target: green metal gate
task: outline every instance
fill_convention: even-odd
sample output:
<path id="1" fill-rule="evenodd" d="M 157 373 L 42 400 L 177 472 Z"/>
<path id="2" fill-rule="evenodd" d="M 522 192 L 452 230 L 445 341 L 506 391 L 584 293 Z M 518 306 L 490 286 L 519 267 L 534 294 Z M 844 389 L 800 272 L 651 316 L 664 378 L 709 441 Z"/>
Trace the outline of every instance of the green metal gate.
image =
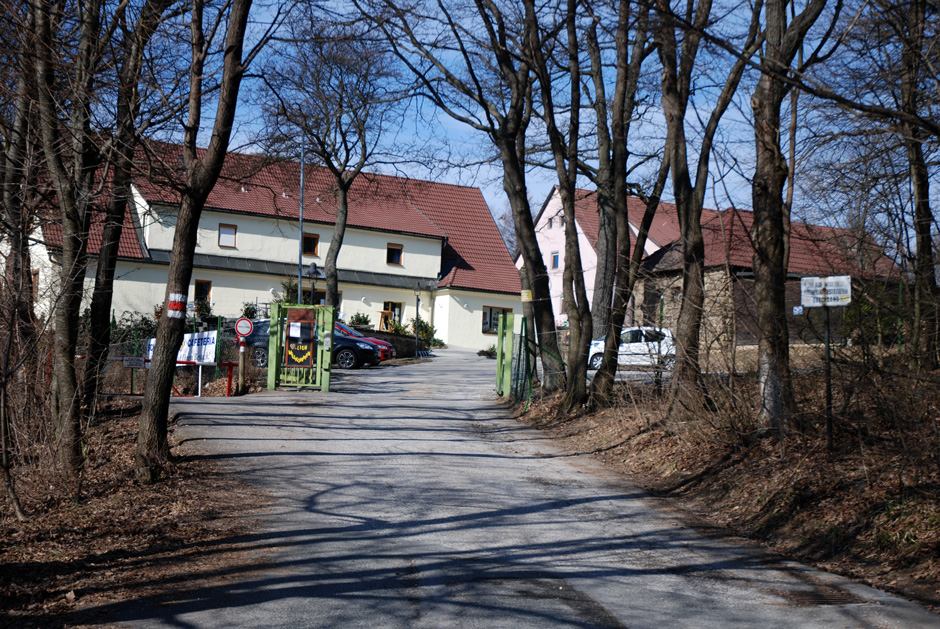
<path id="1" fill-rule="evenodd" d="M 267 388 L 271 390 L 282 387 L 318 388 L 323 391 L 329 391 L 332 359 L 332 339 L 336 307 L 284 304 L 271 304 L 268 375 Z"/>

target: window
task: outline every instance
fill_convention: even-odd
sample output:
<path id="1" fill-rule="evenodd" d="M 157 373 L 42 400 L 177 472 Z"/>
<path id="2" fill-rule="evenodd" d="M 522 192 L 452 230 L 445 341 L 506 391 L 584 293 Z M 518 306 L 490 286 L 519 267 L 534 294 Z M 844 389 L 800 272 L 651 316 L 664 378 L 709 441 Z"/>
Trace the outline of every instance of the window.
<path id="1" fill-rule="evenodd" d="M 303 250 L 303 255 L 314 256 L 318 256 L 318 246 L 319 236 L 316 234 L 304 233 L 302 242 Z"/>
<path id="2" fill-rule="evenodd" d="M 379 330 L 390 331 L 393 324 L 401 325 L 402 315 L 405 305 L 401 302 L 384 301 L 382 310 L 379 313 Z"/>
<path id="3" fill-rule="evenodd" d="M 551 269 L 558 269 L 559 267 L 560 259 L 559 252 L 556 251 L 551 253 Z"/>
<path id="4" fill-rule="evenodd" d="M 39 270 L 32 270 L 31 274 L 32 278 L 32 298 L 35 303 L 39 300 L 39 277 L 40 273 Z"/>
<path id="5" fill-rule="evenodd" d="M 201 280 L 195 280 L 194 301 L 196 304 L 208 302 L 210 301 L 211 291 L 211 281 Z"/>
<path id="6" fill-rule="evenodd" d="M 229 224 L 219 224 L 218 243 L 218 247 L 231 248 L 236 247 L 236 240 L 237 226 Z"/>
<path id="7" fill-rule="evenodd" d="M 494 334 L 498 332 L 499 317 L 504 314 L 510 314 L 514 311 L 510 308 L 502 308 L 483 306 L 482 333 Z"/>
<path id="8" fill-rule="evenodd" d="M 642 341 L 642 331 L 634 329 L 635 330 L 628 330 L 623 333 L 621 343 L 638 343 Z"/>
<path id="9" fill-rule="evenodd" d="M 553 218 L 549 218 L 547 226 L 550 230 L 553 226 Z"/>
<path id="10" fill-rule="evenodd" d="M 391 265 L 402 266 L 402 254 L 403 246 L 398 244 L 393 244 L 389 243 L 387 246 L 387 264 Z"/>

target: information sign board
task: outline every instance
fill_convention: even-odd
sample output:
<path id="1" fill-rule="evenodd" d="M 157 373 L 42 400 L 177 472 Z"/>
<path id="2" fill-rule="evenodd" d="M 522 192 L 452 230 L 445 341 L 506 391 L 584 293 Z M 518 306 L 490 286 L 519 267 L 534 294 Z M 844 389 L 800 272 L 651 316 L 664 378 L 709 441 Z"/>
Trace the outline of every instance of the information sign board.
<path id="1" fill-rule="evenodd" d="M 215 361 L 217 337 L 217 331 L 211 331 L 184 335 L 182 344 L 177 356 L 177 361 L 207 362 L 211 362 Z M 147 358 L 152 358 L 155 345 L 155 338 L 148 339 Z"/>
<path id="2" fill-rule="evenodd" d="M 851 276 L 830 276 L 828 277 L 805 277 L 801 279 L 801 303 L 803 307 L 846 306 L 851 303 Z"/>

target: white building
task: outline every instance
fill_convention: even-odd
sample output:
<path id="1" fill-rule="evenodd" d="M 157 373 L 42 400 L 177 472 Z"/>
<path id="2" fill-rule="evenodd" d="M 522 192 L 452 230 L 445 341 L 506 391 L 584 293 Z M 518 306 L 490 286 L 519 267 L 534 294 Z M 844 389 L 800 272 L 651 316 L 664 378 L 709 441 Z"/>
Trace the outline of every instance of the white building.
<path id="1" fill-rule="evenodd" d="M 536 237 L 548 271 L 550 292 L 556 324 L 562 326 L 566 324 L 567 318 L 563 305 L 563 282 L 565 239 L 565 223 L 560 193 L 556 186 L 546 199 L 535 219 Z M 588 301 L 593 299 L 597 261 L 597 245 L 599 226 L 596 192 L 587 190 L 575 190 L 575 220 Z M 644 256 L 677 239 L 679 235 L 674 205 L 662 203 L 659 208 L 644 248 Z M 628 202 L 629 224 L 633 238 L 637 236 L 646 205 L 638 198 L 629 197 Z M 521 257 L 516 260 L 517 267 L 522 265 Z"/>
<path id="2" fill-rule="evenodd" d="M 479 189 L 382 175 L 360 174 L 350 191 L 347 227 L 337 265 L 340 296 L 339 310 L 347 318 L 362 312 L 377 326 L 390 318 L 408 326 L 419 307 L 421 320 L 430 320 L 442 340 L 449 345 L 483 349 L 495 343 L 495 317 L 502 312 L 521 312 L 519 276 Z M 208 302 L 214 315 L 239 316 L 245 302 L 264 304 L 282 292 L 281 281 L 298 275 L 299 257 L 307 271 L 313 262 L 319 268 L 315 278 L 304 280 L 305 303 L 323 300 L 325 284 L 322 271 L 334 228 L 336 207 L 333 178 L 325 169 L 307 166 L 305 180 L 303 238 L 299 227 L 299 164 L 273 161 L 257 155 L 229 154 L 224 171 L 201 214 L 189 303 Z M 113 309 L 119 317 L 122 312 L 151 312 L 163 302 L 180 196 L 173 188 L 137 178 L 134 185 L 135 205 L 126 217 L 115 278 Z M 39 270 L 40 282 L 48 284 L 56 256 L 56 228 L 45 229 L 45 244 L 34 252 L 34 268 Z M 93 261 L 100 242 L 101 225 L 92 228 L 89 250 Z M 89 268 L 86 280 L 87 295 L 91 294 L 95 269 Z"/>

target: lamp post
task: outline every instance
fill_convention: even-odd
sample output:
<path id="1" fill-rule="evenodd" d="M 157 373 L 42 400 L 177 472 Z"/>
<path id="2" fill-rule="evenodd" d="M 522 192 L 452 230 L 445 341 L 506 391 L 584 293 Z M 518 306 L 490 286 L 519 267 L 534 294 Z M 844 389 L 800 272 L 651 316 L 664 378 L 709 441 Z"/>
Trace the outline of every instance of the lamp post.
<path id="1" fill-rule="evenodd" d="M 418 331 L 420 319 L 420 284 L 416 284 L 414 291 L 416 298 L 415 334 L 415 358 L 419 358 L 419 338 Z"/>
<path id="2" fill-rule="evenodd" d="M 312 295 L 311 300 L 312 305 L 317 305 L 316 298 L 316 282 L 318 271 L 318 266 L 315 262 L 311 262 L 308 266 L 306 272 L 307 276 L 311 278 L 312 285 L 311 294 Z"/>

